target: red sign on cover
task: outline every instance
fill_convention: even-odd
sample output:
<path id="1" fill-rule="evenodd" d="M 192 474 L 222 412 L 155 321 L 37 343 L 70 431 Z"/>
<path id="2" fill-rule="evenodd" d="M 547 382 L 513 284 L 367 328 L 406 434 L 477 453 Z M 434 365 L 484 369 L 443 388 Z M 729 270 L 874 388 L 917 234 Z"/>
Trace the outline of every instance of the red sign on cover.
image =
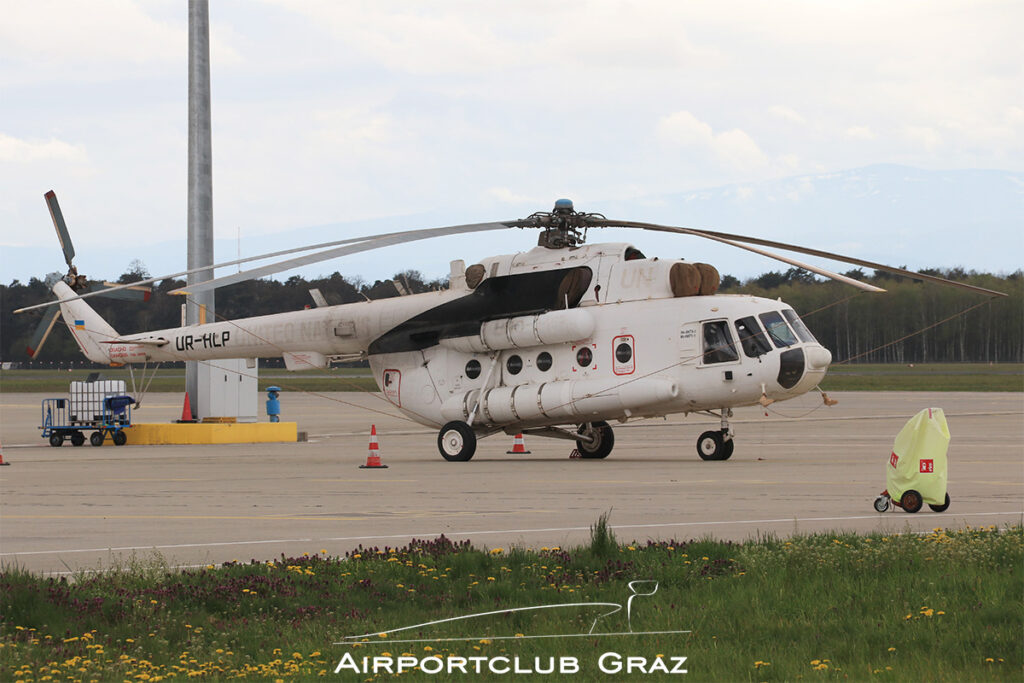
<path id="1" fill-rule="evenodd" d="M 892 452 L 891 454 L 889 463 L 891 467 L 896 468 L 899 458 L 895 453 L 896 452 Z"/>
<path id="2" fill-rule="evenodd" d="M 934 473 L 934 463 L 933 459 L 920 459 L 920 473 Z"/>

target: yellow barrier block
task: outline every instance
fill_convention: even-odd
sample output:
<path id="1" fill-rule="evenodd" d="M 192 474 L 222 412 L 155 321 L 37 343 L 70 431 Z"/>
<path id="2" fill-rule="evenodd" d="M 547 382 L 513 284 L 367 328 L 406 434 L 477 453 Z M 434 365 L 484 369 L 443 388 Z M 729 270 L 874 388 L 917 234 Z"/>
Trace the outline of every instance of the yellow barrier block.
<path id="1" fill-rule="evenodd" d="M 285 442 L 296 442 L 298 438 L 297 423 L 293 422 L 261 423 L 199 423 L 195 424 L 181 423 L 138 423 L 124 429 L 127 439 L 127 445 L 146 445 L 189 444 L 193 445 L 212 444 Z"/>

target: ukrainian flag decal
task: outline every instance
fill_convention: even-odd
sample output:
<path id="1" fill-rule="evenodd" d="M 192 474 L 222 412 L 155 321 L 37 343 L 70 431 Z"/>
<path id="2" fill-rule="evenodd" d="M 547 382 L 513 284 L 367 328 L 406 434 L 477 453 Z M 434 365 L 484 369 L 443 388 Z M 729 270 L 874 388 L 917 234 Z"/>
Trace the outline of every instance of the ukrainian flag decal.
<path id="1" fill-rule="evenodd" d="M 84 320 L 76 320 L 75 319 L 74 324 L 75 329 L 85 330 L 85 324 Z"/>

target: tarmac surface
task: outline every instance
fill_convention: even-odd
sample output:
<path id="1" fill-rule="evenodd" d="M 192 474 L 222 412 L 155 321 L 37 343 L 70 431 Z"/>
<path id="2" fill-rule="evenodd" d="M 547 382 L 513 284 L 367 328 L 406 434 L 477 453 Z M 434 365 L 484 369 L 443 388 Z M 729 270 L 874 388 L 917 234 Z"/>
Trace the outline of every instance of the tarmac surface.
<path id="1" fill-rule="evenodd" d="M 376 393 L 283 394 L 283 419 L 296 420 L 310 438 L 306 443 L 202 446 L 156 446 L 48 447 L 38 433 L 41 394 L 0 394 L 0 440 L 7 467 L 0 468 L 0 562 L 58 575 L 159 558 L 174 567 L 318 553 L 341 554 L 358 546 L 393 546 L 442 534 L 483 547 L 575 545 L 587 541 L 590 526 L 606 511 L 619 540 L 718 538 L 740 540 L 763 534 L 779 535 L 838 530 L 897 532 L 1024 523 L 1024 393 L 849 392 L 833 394 L 840 404 L 826 409 L 815 394 L 771 406 L 767 417 L 759 407 L 738 410 L 733 422 L 738 444 L 729 462 L 703 462 L 694 445 L 701 431 L 717 428 L 717 421 L 701 415 L 615 425 L 616 448 L 605 461 L 570 459 L 573 442 L 535 437 L 525 439 L 531 455 L 506 455 L 514 440 L 500 433 L 481 441 L 473 461 L 448 464 L 437 453 L 436 433 L 406 420 Z M 952 436 L 949 452 L 950 509 L 944 513 L 873 512 L 872 501 L 885 487 L 885 467 L 895 435 L 910 416 L 929 406 L 944 408 Z M 171 421 L 181 414 L 181 395 L 154 393 L 134 416 L 137 422 Z M 385 469 L 364 469 L 370 424 L 376 424 Z"/>

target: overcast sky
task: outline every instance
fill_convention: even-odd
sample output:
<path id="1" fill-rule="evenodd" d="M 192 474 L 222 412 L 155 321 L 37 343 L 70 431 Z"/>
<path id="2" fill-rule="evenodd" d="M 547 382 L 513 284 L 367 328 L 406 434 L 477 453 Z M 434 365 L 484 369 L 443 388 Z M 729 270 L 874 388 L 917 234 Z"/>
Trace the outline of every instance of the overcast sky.
<path id="1" fill-rule="evenodd" d="M 572 197 L 581 209 L 602 210 L 594 203 L 892 162 L 930 169 L 1024 169 L 1024 2 L 945 1 L 824 2 L 536 1 L 496 2 L 273 0 L 243 2 L 214 0 L 211 6 L 215 234 L 233 240 L 241 228 L 246 253 L 260 252 L 257 235 L 316 225 L 399 215 L 444 215 L 458 222 L 519 217 L 523 206 L 545 211 L 558 196 Z M 0 244 L 57 248 L 42 194 L 55 188 L 80 251 L 111 244 L 146 262 L 147 247 L 185 234 L 186 196 L 187 0 L 3 1 L 0 36 Z M 429 273 L 446 273 L 446 258 L 437 263 L 408 263 Z M 323 271 L 360 268 L 334 263 Z"/>

